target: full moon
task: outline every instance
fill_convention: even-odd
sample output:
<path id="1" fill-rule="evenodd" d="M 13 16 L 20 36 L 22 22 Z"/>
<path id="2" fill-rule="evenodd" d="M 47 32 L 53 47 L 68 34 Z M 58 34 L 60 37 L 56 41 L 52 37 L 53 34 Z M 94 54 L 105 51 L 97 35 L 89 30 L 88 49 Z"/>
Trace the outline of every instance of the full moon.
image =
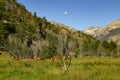
<path id="1" fill-rule="evenodd" d="M 69 13 L 66 11 L 64 11 L 64 14 L 67 15 Z"/>

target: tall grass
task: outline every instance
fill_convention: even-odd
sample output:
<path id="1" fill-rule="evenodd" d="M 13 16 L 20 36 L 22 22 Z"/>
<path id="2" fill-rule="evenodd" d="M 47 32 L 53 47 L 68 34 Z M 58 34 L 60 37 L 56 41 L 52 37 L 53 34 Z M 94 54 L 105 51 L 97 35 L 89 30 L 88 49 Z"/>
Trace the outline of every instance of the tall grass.
<path id="1" fill-rule="evenodd" d="M 0 55 L 0 80 L 120 80 L 120 59 L 118 58 L 105 58 L 87 57 L 83 57 L 75 59 L 72 59 L 72 63 L 70 67 L 69 72 L 65 74 L 63 74 L 60 66 L 59 65 L 58 61 L 52 62 L 49 60 L 38 61 L 34 60 L 23 60 L 15 61 L 10 59 L 9 55 L 6 54 L 8 53 L 3 53 L 5 54 Z"/>

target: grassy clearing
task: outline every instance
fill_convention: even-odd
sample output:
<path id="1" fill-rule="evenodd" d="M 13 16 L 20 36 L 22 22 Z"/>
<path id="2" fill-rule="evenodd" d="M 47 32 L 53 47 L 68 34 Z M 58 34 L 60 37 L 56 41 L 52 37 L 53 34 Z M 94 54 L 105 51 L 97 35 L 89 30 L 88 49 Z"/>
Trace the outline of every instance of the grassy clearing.
<path id="1" fill-rule="evenodd" d="M 72 59 L 72 64 L 68 73 L 64 74 L 63 74 L 59 65 L 58 62 L 54 62 L 54 63 L 49 60 L 38 61 L 32 60 L 25 60 L 15 61 L 11 60 L 7 53 L 3 53 L 5 54 L 0 55 L 0 80 L 42 80 L 40 79 L 45 80 L 120 80 L 120 59 L 118 58 L 103 58 L 89 57 L 85 57 L 74 59 Z"/>

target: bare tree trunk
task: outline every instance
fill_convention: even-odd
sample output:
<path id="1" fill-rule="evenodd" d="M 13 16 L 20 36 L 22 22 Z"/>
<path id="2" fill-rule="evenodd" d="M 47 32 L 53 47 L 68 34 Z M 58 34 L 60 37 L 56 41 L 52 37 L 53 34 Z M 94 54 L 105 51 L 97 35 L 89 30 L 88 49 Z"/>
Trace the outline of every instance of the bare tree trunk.
<path id="1" fill-rule="evenodd" d="M 61 58 L 60 62 L 61 66 L 62 72 L 65 73 L 69 72 L 69 69 L 71 65 L 71 59 L 72 59 L 70 55 L 69 58 L 65 59 L 64 57 L 66 56 L 62 57 Z"/>

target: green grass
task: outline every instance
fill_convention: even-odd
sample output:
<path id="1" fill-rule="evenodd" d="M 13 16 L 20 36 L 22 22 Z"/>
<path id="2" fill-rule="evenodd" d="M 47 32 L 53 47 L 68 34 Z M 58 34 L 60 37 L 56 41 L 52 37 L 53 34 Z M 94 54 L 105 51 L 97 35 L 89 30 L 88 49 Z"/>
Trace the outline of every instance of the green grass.
<path id="1" fill-rule="evenodd" d="M 6 54 L 8 53 L 2 53 L 4 54 L 0 55 L 0 80 L 120 80 L 120 59 L 118 58 L 105 58 L 87 57 L 83 57 L 75 59 L 72 59 L 72 63 L 70 67 L 69 72 L 65 74 L 63 74 L 61 69 L 58 63 L 59 62 L 52 62 L 49 60 L 38 61 L 34 60 L 25 60 L 15 61 L 10 59 L 9 55 Z"/>

